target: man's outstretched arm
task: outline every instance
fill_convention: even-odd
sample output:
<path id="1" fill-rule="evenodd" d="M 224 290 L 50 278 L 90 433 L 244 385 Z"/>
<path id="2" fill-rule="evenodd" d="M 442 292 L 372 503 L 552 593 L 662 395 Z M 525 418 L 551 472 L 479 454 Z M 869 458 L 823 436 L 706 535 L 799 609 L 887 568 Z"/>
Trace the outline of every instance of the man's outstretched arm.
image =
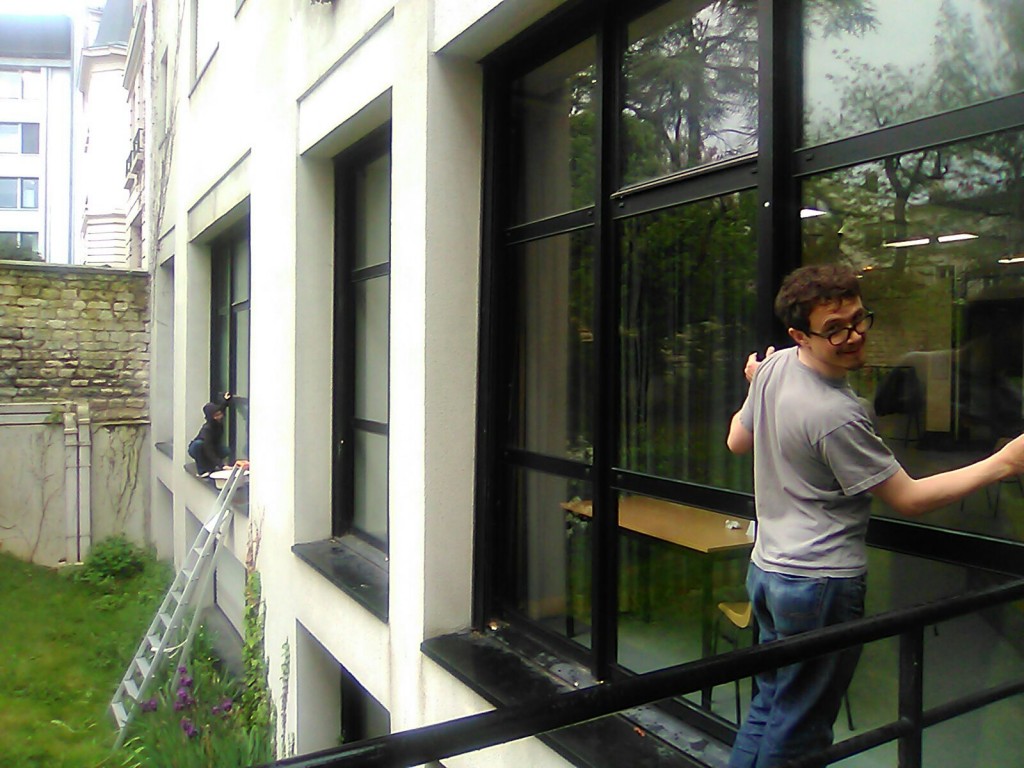
<path id="1" fill-rule="evenodd" d="M 899 513 L 912 516 L 922 514 L 957 501 L 973 492 L 998 481 L 1024 473 L 1024 435 L 1020 435 L 992 455 L 973 464 L 920 479 L 911 478 L 901 467 L 895 474 L 872 489 L 871 493 Z"/>

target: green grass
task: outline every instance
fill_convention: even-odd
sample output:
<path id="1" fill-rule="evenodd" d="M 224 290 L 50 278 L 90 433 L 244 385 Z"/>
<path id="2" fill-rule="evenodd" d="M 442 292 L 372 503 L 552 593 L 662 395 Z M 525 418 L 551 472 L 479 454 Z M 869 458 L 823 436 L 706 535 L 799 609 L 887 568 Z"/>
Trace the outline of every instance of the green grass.
<path id="1" fill-rule="evenodd" d="M 141 574 L 97 584 L 70 577 L 71 568 L 61 572 L 25 563 L 0 552 L 0 754 L 5 768 L 81 768 L 120 766 L 125 758 L 111 756 L 115 728 L 108 709 L 110 699 L 159 603 L 172 575 L 168 567 L 149 560 Z"/>

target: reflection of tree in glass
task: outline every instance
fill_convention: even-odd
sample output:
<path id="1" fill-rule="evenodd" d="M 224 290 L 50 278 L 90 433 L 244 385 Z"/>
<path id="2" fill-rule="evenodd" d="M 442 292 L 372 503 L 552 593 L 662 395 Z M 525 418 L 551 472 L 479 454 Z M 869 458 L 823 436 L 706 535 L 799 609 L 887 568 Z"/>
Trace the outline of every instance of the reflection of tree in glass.
<path id="1" fill-rule="evenodd" d="M 710 3 L 694 16 L 673 23 L 656 33 L 634 40 L 626 50 L 623 65 L 625 84 L 624 121 L 625 125 L 624 182 L 629 183 L 649 177 L 652 162 L 662 175 L 753 149 L 756 143 L 757 117 L 757 6 L 752 0 Z"/>
<path id="2" fill-rule="evenodd" d="M 622 299 L 620 336 L 622 376 L 622 462 L 631 469 L 698 482 L 713 482 L 732 487 L 743 480 L 727 476 L 735 466 L 721 451 L 720 424 L 734 405 L 728 383 L 736 381 L 735 362 L 749 353 L 756 249 L 751 225 L 756 212 L 753 194 L 724 197 L 630 220 L 624 225 L 622 240 Z"/>
<path id="3" fill-rule="evenodd" d="M 952 108 L 1024 90 L 1024 5 L 1018 0 L 977 0 L 985 8 L 984 17 L 985 23 L 980 31 L 972 15 L 960 11 L 955 4 L 945 0 L 940 11 L 939 29 L 947 33 L 936 37 L 934 48 L 936 63 L 934 84 L 940 106 Z M 956 30 L 956 34 L 948 34 L 948 30 Z"/>

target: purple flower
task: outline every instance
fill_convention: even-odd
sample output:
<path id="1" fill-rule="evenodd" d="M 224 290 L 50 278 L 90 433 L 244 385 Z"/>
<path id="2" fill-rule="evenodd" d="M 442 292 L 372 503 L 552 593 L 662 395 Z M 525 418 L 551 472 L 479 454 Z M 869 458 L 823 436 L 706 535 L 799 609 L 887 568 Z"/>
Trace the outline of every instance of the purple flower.
<path id="1" fill-rule="evenodd" d="M 147 700 L 145 700 L 139 703 L 139 707 L 142 712 L 155 712 L 158 707 L 158 699 L 154 697 Z"/>
<path id="2" fill-rule="evenodd" d="M 226 715 L 231 712 L 233 705 L 233 699 L 228 698 L 212 708 L 212 714 L 222 714 Z"/>
<path id="3" fill-rule="evenodd" d="M 180 724 L 182 729 L 188 738 L 192 738 L 196 736 L 198 732 L 198 730 L 193 722 L 188 718 L 182 718 Z"/>
<path id="4" fill-rule="evenodd" d="M 174 707 L 175 711 L 180 711 L 184 709 L 190 708 L 196 703 L 188 688 L 182 687 L 178 689 Z"/>

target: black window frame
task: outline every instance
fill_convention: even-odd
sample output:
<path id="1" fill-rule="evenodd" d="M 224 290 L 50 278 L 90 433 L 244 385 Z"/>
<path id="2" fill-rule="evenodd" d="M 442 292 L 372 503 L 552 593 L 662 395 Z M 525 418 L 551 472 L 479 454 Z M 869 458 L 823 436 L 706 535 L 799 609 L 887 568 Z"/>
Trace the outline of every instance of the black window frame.
<path id="1" fill-rule="evenodd" d="M 244 381 L 248 382 L 251 348 L 251 335 L 246 333 L 250 346 L 244 350 L 243 361 L 239 344 L 240 315 L 250 312 L 251 296 L 251 260 L 249 220 L 248 216 L 212 242 L 210 248 L 211 306 L 210 323 L 210 402 L 218 402 L 225 392 L 232 392 L 231 406 L 225 411 L 225 434 L 233 459 L 248 459 L 248 413 L 249 391 L 241 386 L 240 365 L 245 365 Z M 239 249 L 244 246 L 247 263 L 246 285 L 250 288 L 244 297 L 235 294 L 235 267 Z M 245 435 L 240 435 L 240 409 L 244 410 L 246 430 Z M 227 326 L 226 349 L 223 335 L 217 331 L 222 323 Z M 219 301 L 222 296 L 227 298 L 226 304 Z"/>
<path id="2" fill-rule="evenodd" d="M 357 373 L 356 346 L 355 287 L 358 282 L 390 275 L 392 261 L 361 268 L 355 268 L 357 220 L 356 175 L 369 164 L 391 153 L 391 126 L 390 121 L 356 143 L 335 160 L 335 260 L 334 281 L 334 356 L 332 373 L 335 393 L 332 420 L 332 535 L 336 537 L 356 537 L 382 555 L 372 559 L 386 569 L 389 542 L 360 529 L 355 524 L 355 439 L 357 430 L 388 437 L 390 424 L 356 418 L 356 381 Z M 390 369 L 388 395 L 390 400 Z M 385 520 L 390 516 L 385 508 Z"/>
<path id="3" fill-rule="evenodd" d="M 616 326 L 618 316 L 614 224 L 619 219 L 725 193 L 756 188 L 758 197 L 755 333 L 761 348 L 786 341 L 771 309 L 774 292 L 783 276 L 801 264 L 800 184 L 803 177 L 900 153 L 1024 126 L 1024 94 L 1017 94 L 813 147 L 801 146 L 802 94 L 802 3 L 770 0 L 758 3 L 758 149 L 752 154 L 628 188 L 616 188 L 618 112 L 621 87 L 618 64 L 628 22 L 662 3 L 644 2 L 624 10 L 597 0 L 562 7 L 485 60 L 484 229 L 481 269 L 481 322 L 474 576 L 474 626 L 508 621 L 568 656 L 586 662 L 599 680 L 625 673 L 616 663 L 615 516 L 595 516 L 597 531 L 593 565 L 593 648 L 585 653 L 565 639 L 536 627 L 501 599 L 509 590 L 508 521 L 512 516 L 505 497 L 509 468 L 527 468 L 593 483 L 595 508 L 613 509 L 619 492 L 637 493 L 713 509 L 738 517 L 753 518 L 752 495 L 625 471 L 616 466 L 617 425 L 615 416 L 618 397 L 616 375 L 602 376 L 595 407 L 594 462 L 590 465 L 509 448 L 505 424 L 509 356 L 504 354 L 512 334 L 515 282 L 506 253 L 511 244 L 592 227 L 599 254 L 595 319 L 598 371 L 614 365 Z M 599 98 L 599 118 L 595 205 L 536 221 L 510 224 L 515 171 L 511 166 L 508 136 L 510 83 L 596 33 L 597 37 Z M 877 548 L 948 561 L 988 571 L 1024 575 L 1024 544 L 922 525 L 909 520 L 873 518 L 869 530 L 869 544 Z"/>

